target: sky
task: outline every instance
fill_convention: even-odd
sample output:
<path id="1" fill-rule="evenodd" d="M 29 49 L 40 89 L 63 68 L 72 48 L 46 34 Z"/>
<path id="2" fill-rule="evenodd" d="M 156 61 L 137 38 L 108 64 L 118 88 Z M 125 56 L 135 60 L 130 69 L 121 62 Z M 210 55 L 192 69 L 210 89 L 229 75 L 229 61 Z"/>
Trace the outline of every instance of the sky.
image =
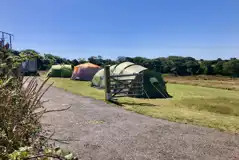
<path id="1" fill-rule="evenodd" d="M 226 59 L 234 57 L 239 58 L 239 0 L 20 0 L 0 0 L 0 13 L 1 17 L 0 26 L 0 30 L 14 34 L 13 48 L 18 50 L 29 49 L 34 49 L 41 53 L 49 53 L 70 59 L 84 58 L 100 55 L 104 58 L 108 58 L 115 59 L 119 56 L 127 56 L 131 57 L 140 56 L 149 58 L 164 57 L 173 55 L 182 56 L 190 56 L 199 59 L 214 59 L 219 58 Z"/>

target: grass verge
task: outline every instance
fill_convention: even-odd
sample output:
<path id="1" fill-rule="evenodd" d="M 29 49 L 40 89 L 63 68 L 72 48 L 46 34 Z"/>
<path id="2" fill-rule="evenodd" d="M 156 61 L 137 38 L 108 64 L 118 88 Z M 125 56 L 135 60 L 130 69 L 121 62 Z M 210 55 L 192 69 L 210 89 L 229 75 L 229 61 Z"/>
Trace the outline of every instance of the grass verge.
<path id="1" fill-rule="evenodd" d="M 118 99 L 123 108 L 138 113 L 150 116 L 156 118 L 166 119 L 171 121 L 187 123 L 195 124 L 219 129 L 223 131 L 227 131 L 235 133 L 239 133 L 239 91 L 235 91 L 219 89 L 203 87 L 186 85 L 174 84 L 167 84 L 168 92 L 174 97 L 170 99 L 150 99 L 122 98 Z M 78 81 L 74 81 L 69 79 L 63 78 L 51 78 L 48 82 L 54 82 L 54 86 L 61 88 L 73 93 L 94 98 L 100 100 L 104 100 L 104 90 L 100 90 L 90 87 L 90 82 Z"/>

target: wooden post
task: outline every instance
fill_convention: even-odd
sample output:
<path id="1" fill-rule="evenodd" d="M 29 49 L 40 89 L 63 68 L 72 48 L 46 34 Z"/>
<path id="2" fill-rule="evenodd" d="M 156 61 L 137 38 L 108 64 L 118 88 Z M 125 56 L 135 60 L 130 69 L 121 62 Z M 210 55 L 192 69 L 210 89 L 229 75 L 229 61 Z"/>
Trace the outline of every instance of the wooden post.
<path id="1" fill-rule="evenodd" d="M 12 38 L 11 40 L 12 36 L 11 34 L 10 37 L 10 49 L 12 49 Z"/>
<path id="2" fill-rule="evenodd" d="M 60 67 L 61 73 L 61 77 L 62 79 L 62 74 L 63 66 L 64 65 L 60 64 L 61 68 Z"/>
<path id="3" fill-rule="evenodd" d="M 5 45 L 5 41 L 4 32 L 2 32 L 2 47 L 6 46 Z"/>
<path id="4" fill-rule="evenodd" d="M 110 87 L 110 66 L 108 65 L 106 65 L 104 69 L 105 84 L 105 99 L 106 101 L 110 101 L 111 97 L 111 95 L 110 90 L 111 92 Z"/>

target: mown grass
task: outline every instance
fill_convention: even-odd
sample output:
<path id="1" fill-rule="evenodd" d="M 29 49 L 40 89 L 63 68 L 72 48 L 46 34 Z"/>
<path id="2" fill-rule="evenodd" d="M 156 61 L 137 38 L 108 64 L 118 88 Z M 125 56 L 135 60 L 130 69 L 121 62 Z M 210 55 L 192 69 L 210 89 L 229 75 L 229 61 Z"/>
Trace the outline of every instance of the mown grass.
<path id="1" fill-rule="evenodd" d="M 239 91 L 239 78 L 233 78 L 222 76 L 209 76 L 205 75 L 191 76 L 180 76 L 164 75 L 164 79 L 169 83 L 179 84 L 183 84 L 190 85 L 208 87 L 213 88 L 217 88 L 231 90 L 235 90 Z"/>
<path id="2" fill-rule="evenodd" d="M 239 133 L 239 91 L 235 91 L 219 89 L 203 87 L 187 85 L 173 84 L 167 84 L 168 92 L 174 97 L 169 99 L 150 99 L 122 98 L 118 99 L 119 103 L 122 104 L 122 107 L 128 110 L 156 118 L 166 119 L 171 121 L 187 123 L 195 124 L 219 129 L 224 131 L 228 131 L 236 133 Z M 90 82 L 78 81 L 74 81 L 69 79 L 61 78 L 52 78 L 48 81 L 54 82 L 54 86 L 64 89 L 73 93 L 95 98 L 95 99 L 104 100 L 104 90 L 100 90 L 90 87 Z"/>

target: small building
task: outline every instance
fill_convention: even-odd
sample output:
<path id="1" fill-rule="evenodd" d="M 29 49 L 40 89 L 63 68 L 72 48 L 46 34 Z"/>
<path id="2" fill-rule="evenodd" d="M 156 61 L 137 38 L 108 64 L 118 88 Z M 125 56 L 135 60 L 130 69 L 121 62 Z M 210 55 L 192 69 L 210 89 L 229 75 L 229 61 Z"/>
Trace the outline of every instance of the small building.
<path id="1" fill-rule="evenodd" d="M 25 75 L 33 74 L 37 74 L 38 70 L 37 62 L 37 58 L 34 59 L 28 60 L 27 60 L 21 64 L 20 69 L 21 67 L 21 72 Z"/>

